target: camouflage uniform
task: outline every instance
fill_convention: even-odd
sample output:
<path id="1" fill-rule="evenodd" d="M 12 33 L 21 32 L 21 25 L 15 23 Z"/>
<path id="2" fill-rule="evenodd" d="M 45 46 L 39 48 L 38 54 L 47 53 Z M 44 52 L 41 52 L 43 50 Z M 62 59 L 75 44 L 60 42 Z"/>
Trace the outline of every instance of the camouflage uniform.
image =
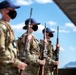
<path id="1" fill-rule="evenodd" d="M 17 57 L 17 50 L 15 46 L 16 43 L 15 43 L 15 37 L 14 37 L 14 34 L 12 28 L 10 27 L 9 23 L 3 20 L 0 20 L 0 75 L 17 75 L 17 74 L 15 74 L 17 70 L 16 68 L 18 61 L 16 58 Z M 12 61 L 12 59 L 15 59 L 15 62 Z M 3 51 L 2 49 L 5 48 L 5 51 Z M 15 44 L 14 43 L 15 43 Z"/>
<path id="2" fill-rule="evenodd" d="M 28 66 L 25 70 L 25 75 L 37 75 L 39 70 L 39 63 L 37 61 L 39 57 L 39 45 L 38 47 L 39 43 L 37 39 L 35 39 L 35 37 L 31 34 L 32 35 L 32 39 L 31 40 L 29 44 L 28 42 L 27 53 L 25 64 L 26 62 Z M 18 45 L 19 50 L 18 48 L 20 55 L 19 56 L 21 57 L 19 57 L 21 60 L 22 52 L 23 48 L 24 50 L 24 45 L 20 40 L 22 39 L 18 39 L 17 41 Z M 25 32 L 25 34 L 26 34 L 26 33 Z"/>
<path id="3" fill-rule="evenodd" d="M 44 75 L 54 75 L 53 70 L 53 65 L 55 61 L 54 60 L 54 51 L 53 46 L 51 42 L 52 41 L 48 41 L 48 44 L 46 46 L 46 63 L 44 67 Z M 40 42 L 40 54 L 42 54 L 43 46 L 43 42 L 41 40 Z"/>

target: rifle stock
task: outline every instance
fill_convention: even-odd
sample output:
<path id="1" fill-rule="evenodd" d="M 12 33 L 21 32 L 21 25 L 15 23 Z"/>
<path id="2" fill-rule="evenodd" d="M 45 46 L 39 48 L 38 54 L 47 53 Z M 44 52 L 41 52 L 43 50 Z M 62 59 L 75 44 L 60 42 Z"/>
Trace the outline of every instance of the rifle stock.
<path id="1" fill-rule="evenodd" d="M 44 60 L 46 57 L 46 43 L 44 43 L 44 46 L 41 58 L 41 60 Z M 40 65 L 40 68 L 39 75 L 44 75 L 44 65 Z M 46 22 L 45 25 L 44 38 L 43 38 L 45 41 L 46 37 Z"/>
<path id="2" fill-rule="evenodd" d="M 39 75 L 44 75 L 44 66 L 42 65 L 40 65 L 40 68 Z"/>
<path id="3" fill-rule="evenodd" d="M 32 11 L 32 7 L 30 11 L 30 16 L 29 23 L 27 27 L 27 35 L 26 36 L 24 48 L 21 61 L 25 63 L 25 61 L 27 53 L 28 41 L 29 30 L 31 22 Z M 24 70 L 20 70 L 20 71 L 19 75 L 24 75 Z"/>

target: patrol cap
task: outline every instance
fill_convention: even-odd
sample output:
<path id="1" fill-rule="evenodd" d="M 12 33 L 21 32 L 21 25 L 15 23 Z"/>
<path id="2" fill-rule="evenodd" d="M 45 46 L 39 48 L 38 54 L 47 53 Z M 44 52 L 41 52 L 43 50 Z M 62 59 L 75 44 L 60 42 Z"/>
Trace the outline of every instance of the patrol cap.
<path id="1" fill-rule="evenodd" d="M 52 31 L 50 28 L 46 28 L 46 32 L 50 34 L 48 36 L 50 37 L 54 37 L 53 33 L 56 31 Z M 44 34 L 45 29 L 43 29 L 42 31 Z"/>
<path id="2" fill-rule="evenodd" d="M 31 23 L 31 25 L 39 25 L 41 23 L 36 22 L 35 19 L 31 18 L 31 20 L 30 18 L 26 20 L 25 23 L 25 27 L 24 25 L 23 29 L 27 29 L 27 24 L 28 26 L 30 20 Z"/>
<path id="3" fill-rule="evenodd" d="M 54 33 L 56 31 L 52 31 L 50 28 L 46 28 L 46 32 L 49 33 Z M 44 34 L 45 29 L 43 29 L 42 31 Z"/>
<path id="4" fill-rule="evenodd" d="M 18 9 L 16 8 L 20 8 L 20 6 L 16 5 L 10 0 L 5 0 L 1 2 L 0 5 L 0 9 L 7 8 L 8 7 Z"/>

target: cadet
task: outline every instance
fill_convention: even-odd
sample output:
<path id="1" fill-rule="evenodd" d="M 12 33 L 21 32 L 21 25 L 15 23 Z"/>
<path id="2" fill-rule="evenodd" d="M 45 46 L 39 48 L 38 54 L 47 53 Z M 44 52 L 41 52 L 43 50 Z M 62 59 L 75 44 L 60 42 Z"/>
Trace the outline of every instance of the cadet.
<path id="1" fill-rule="evenodd" d="M 0 20 L 0 75 L 17 75 L 16 70 L 17 72 L 17 68 L 24 70 L 25 68 L 25 66 L 28 66 L 26 64 L 17 59 L 17 49 L 15 43 L 16 45 L 15 40 L 15 38 L 14 33 L 9 23 L 11 19 L 14 19 L 17 15 L 17 13 L 15 9 L 19 8 L 21 6 L 18 6 L 13 3 L 9 0 L 5 0 L 1 2 L 0 5 L 0 12 L 2 16 L 2 18 Z"/>
<path id="2" fill-rule="evenodd" d="M 53 32 L 50 28 L 46 28 L 46 38 L 43 42 L 43 40 L 40 41 L 40 50 L 41 48 L 40 52 L 42 55 L 42 50 L 44 46 L 43 45 L 44 41 L 46 44 L 46 63 L 44 67 L 44 75 L 54 75 L 53 70 L 53 65 L 58 65 L 58 61 L 55 61 L 54 58 L 54 50 L 51 40 L 50 42 L 50 37 L 51 39 L 54 35 L 53 36 L 54 30 Z M 42 31 L 43 35 L 45 31 L 45 27 Z M 59 48 L 59 45 L 56 46 Z M 41 56 L 41 55 L 40 54 L 40 56 Z"/>
<path id="3" fill-rule="evenodd" d="M 29 42 L 28 42 L 28 49 L 27 50 L 26 62 L 28 64 L 28 67 L 25 69 L 25 75 L 37 75 L 39 70 L 39 64 L 41 64 L 44 65 L 45 64 L 45 60 L 39 60 L 39 50 L 41 49 L 39 47 L 38 45 L 39 45 L 39 43 L 38 40 L 33 36 L 33 31 L 35 32 L 36 31 L 38 30 L 38 26 L 40 23 L 38 23 L 33 18 L 31 18 L 31 24 L 30 24 L 30 28 L 29 28 L 29 36 L 28 36 L 28 40 Z M 20 56 L 24 47 L 26 36 L 27 35 L 26 32 L 22 36 L 20 39 L 18 39 L 18 47 L 21 52 L 20 52 Z M 22 28 L 25 30 L 27 29 L 27 26 L 29 24 L 29 19 L 28 19 L 25 21 L 25 26 Z M 20 40 L 21 40 L 21 41 Z M 20 57 L 21 57 L 21 56 Z"/>

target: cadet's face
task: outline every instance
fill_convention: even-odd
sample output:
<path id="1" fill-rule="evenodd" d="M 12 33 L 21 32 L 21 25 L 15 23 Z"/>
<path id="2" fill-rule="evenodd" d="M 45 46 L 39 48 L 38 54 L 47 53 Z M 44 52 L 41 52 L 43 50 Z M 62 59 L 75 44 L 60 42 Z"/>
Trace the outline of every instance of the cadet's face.
<path id="1" fill-rule="evenodd" d="M 5 14 L 8 14 L 10 10 L 14 10 L 13 11 L 16 9 L 12 8 L 5 8 Z"/>
<path id="2" fill-rule="evenodd" d="M 6 10 L 10 10 L 8 11 L 13 10 L 14 11 L 16 9 L 12 8 L 8 8 L 10 7 L 6 8 Z"/>
<path id="3" fill-rule="evenodd" d="M 33 31 L 32 27 L 34 26 L 32 25 L 30 25 L 30 33 L 34 32 Z"/>
<path id="4" fill-rule="evenodd" d="M 2 13 L 1 11 L 2 15 L 2 18 L 7 21 L 9 22 L 11 18 L 10 17 L 8 14 L 10 10 L 14 10 L 13 11 L 16 9 L 12 8 L 6 8 L 2 9 Z"/>
<path id="5" fill-rule="evenodd" d="M 46 33 L 46 38 L 48 39 L 52 38 L 49 36 L 48 37 L 49 33 Z"/>
<path id="6" fill-rule="evenodd" d="M 9 19 L 14 19 L 17 15 L 17 13 L 14 8 L 6 8 L 6 9 L 8 12 L 9 13 L 5 13 L 11 18 Z"/>

